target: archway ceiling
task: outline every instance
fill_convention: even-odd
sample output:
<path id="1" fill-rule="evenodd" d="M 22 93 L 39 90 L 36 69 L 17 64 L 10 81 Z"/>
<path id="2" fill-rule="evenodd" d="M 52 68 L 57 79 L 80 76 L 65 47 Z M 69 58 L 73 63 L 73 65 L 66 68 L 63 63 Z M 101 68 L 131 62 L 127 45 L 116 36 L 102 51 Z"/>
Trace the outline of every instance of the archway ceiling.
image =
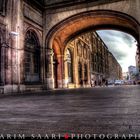
<path id="1" fill-rule="evenodd" d="M 121 15 L 122 16 L 115 14 L 110 14 L 108 15 L 104 13 L 96 14 L 91 12 L 86 15 L 78 15 L 78 17 L 74 17 L 65 21 L 61 24 L 58 26 L 61 26 L 55 34 L 54 33 L 53 39 L 58 40 L 61 42 L 61 47 L 63 43 L 65 45 L 66 45 L 68 41 L 74 37 L 76 35 L 80 33 L 84 32 L 88 30 L 95 29 L 114 29 L 118 30 L 123 31 L 130 34 L 136 38 L 137 40 L 138 36 L 138 28 L 137 23 L 133 20 L 126 17 L 125 18 Z"/>
<path id="2" fill-rule="evenodd" d="M 40 7 L 49 9 L 47 8 L 61 8 L 66 7 L 73 6 L 81 4 L 86 4 L 86 5 L 90 3 L 93 3 L 93 5 L 97 5 L 105 3 L 110 3 L 118 1 L 122 1 L 120 0 L 31 0 L 29 1 L 33 4 L 34 2 L 34 4 L 39 6 Z M 23 0 L 28 2 L 29 0 Z"/>

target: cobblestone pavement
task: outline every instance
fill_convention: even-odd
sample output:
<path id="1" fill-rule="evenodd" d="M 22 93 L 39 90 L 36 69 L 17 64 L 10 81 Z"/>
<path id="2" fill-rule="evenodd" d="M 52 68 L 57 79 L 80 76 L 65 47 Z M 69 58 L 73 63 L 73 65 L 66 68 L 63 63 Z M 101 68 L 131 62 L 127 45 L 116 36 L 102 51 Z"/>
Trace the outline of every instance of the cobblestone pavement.
<path id="1" fill-rule="evenodd" d="M 38 136 L 39 133 L 43 137 L 45 134 L 50 135 L 53 133 L 57 135 L 58 134 L 65 135 L 66 133 L 81 134 L 129 134 L 136 134 L 140 133 L 140 86 L 125 86 L 119 87 L 87 88 L 64 90 L 57 90 L 51 91 L 44 93 L 24 94 L 26 95 L 0 96 L 0 134 L 4 135 L 11 134 L 11 135 L 18 134 L 24 134 L 27 136 L 32 136 L 30 135 Z"/>

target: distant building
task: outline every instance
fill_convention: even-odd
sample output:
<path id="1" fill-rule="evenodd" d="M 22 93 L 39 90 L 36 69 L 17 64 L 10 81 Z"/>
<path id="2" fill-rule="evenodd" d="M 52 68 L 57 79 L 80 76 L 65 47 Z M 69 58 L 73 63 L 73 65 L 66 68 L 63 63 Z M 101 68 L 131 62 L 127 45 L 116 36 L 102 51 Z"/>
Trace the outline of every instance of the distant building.
<path id="1" fill-rule="evenodd" d="M 91 35 L 92 39 L 91 52 L 91 79 L 97 82 L 97 84 L 101 84 L 99 83 L 104 79 L 108 79 L 109 73 L 109 69 L 108 56 L 108 52 L 109 52 L 108 48 L 103 41 L 96 32 L 92 32 Z"/>
<path id="2" fill-rule="evenodd" d="M 129 80 L 135 80 L 136 74 L 138 73 L 137 70 L 136 66 L 129 66 L 128 69 L 129 76 Z"/>
<path id="3" fill-rule="evenodd" d="M 122 76 L 123 78 L 123 80 L 129 80 L 129 73 L 127 72 L 123 72 Z"/>
<path id="4" fill-rule="evenodd" d="M 65 88 L 79 87 L 82 86 L 86 87 L 89 86 L 96 81 L 96 85 L 101 85 L 104 81 L 109 80 L 113 80 L 122 79 L 122 69 L 120 65 L 113 55 L 108 49 L 106 45 L 97 33 L 93 31 L 92 31 L 85 34 L 80 35 L 75 38 L 68 43 L 65 50 L 64 55 L 64 77 L 63 84 Z"/>
<path id="5" fill-rule="evenodd" d="M 120 79 L 121 81 L 122 77 L 122 69 L 120 65 L 116 59 L 111 52 L 108 52 L 108 56 L 109 66 L 109 80 L 114 81 L 118 79 Z"/>
<path id="6" fill-rule="evenodd" d="M 138 83 L 140 83 L 140 53 L 138 48 L 137 47 L 136 55 L 135 59 L 136 57 L 136 68 L 137 68 L 136 81 Z"/>
<path id="7" fill-rule="evenodd" d="M 135 60 L 136 58 L 136 66 L 139 72 L 140 72 L 140 57 L 138 48 L 137 47 L 136 55 Z"/>

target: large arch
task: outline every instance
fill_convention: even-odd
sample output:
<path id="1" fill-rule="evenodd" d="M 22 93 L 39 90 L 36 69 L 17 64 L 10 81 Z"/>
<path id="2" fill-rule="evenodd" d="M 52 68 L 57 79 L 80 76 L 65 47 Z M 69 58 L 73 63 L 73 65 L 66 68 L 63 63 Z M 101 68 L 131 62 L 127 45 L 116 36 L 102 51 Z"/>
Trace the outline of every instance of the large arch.
<path id="1" fill-rule="evenodd" d="M 59 73 L 60 76 L 59 81 L 62 81 L 62 82 L 59 82 L 62 86 L 59 87 L 63 87 L 63 64 L 63 60 L 64 50 L 68 42 L 69 41 L 73 38 L 82 33 L 86 32 L 90 30 L 105 29 L 113 29 L 122 31 L 132 35 L 137 41 L 139 44 L 140 40 L 139 34 L 140 28 L 140 23 L 137 21 L 132 17 L 124 13 L 114 11 L 110 10 L 96 10 L 94 11 L 89 11 L 77 14 L 66 19 L 62 21 L 53 27 L 47 35 L 46 38 L 46 44 L 47 48 L 52 48 L 57 56 L 59 56 L 58 63 L 59 61 L 59 65 L 58 67 L 59 69 L 62 73 Z M 57 47 L 56 45 L 57 43 Z"/>
<path id="2" fill-rule="evenodd" d="M 96 10 L 94 11 L 90 11 L 77 14 L 66 19 L 62 21 L 53 27 L 52 28 L 49 32 L 46 37 L 46 45 L 50 47 L 51 47 L 54 41 L 59 40 L 59 44 L 60 42 L 64 44 L 65 44 L 74 36 L 92 29 L 116 29 L 130 34 L 136 38 L 139 43 L 139 33 L 140 23 L 137 21 L 132 17 L 124 13 L 108 10 Z"/>

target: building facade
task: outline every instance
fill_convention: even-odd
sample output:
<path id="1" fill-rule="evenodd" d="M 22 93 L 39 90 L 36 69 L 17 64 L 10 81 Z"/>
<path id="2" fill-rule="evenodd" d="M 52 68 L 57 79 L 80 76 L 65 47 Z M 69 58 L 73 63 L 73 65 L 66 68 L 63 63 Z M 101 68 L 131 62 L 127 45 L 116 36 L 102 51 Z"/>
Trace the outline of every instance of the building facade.
<path id="1" fill-rule="evenodd" d="M 109 65 L 109 81 L 121 80 L 122 78 L 122 69 L 120 65 L 116 59 L 110 51 L 108 55 L 109 63 L 108 61 Z"/>
<path id="2" fill-rule="evenodd" d="M 92 42 L 91 57 L 91 80 L 96 81 L 96 84 L 99 85 L 102 81 L 104 79 L 108 79 L 109 74 L 109 70 L 108 55 L 109 51 L 107 47 L 100 37 L 98 35 L 96 32 L 92 32 Z"/>
<path id="3" fill-rule="evenodd" d="M 115 58 L 111 52 L 110 52 L 105 44 L 98 34 L 94 31 L 90 31 L 90 32 L 78 36 L 70 41 L 69 42 L 66 46 L 64 50 L 64 61 L 63 59 L 64 67 L 63 71 L 64 75 L 64 80 L 62 81 L 63 85 L 63 88 L 85 87 L 88 87 L 92 85 L 93 84 L 91 83 L 96 81 L 96 85 L 104 84 L 103 83 L 104 80 L 111 80 L 122 79 L 122 69 L 120 65 Z M 57 68 L 58 62 L 57 64 L 53 70 L 55 71 L 53 76 L 54 78 L 54 83 L 55 83 L 54 87 L 58 87 L 59 84 L 58 81 L 60 73 L 58 73 Z"/>
<path id="4" fill-rule="evenodd" d="M 140 48 L 137 47 L 136 55 L 135 60 L 136 58 L 136 67 L 139 72 L 140 70 L 140 59 L 139 50 L 138 49 Z"/>
<path id="5" fill-rule="evenodd" d="M 136 67 L 137 71 L 136 78 L 136 83 L 139 84 L 140 84 L 140 57 L 139 48 L 137 47 L 136 55 L 135 59 L 136 57 Z"/>

